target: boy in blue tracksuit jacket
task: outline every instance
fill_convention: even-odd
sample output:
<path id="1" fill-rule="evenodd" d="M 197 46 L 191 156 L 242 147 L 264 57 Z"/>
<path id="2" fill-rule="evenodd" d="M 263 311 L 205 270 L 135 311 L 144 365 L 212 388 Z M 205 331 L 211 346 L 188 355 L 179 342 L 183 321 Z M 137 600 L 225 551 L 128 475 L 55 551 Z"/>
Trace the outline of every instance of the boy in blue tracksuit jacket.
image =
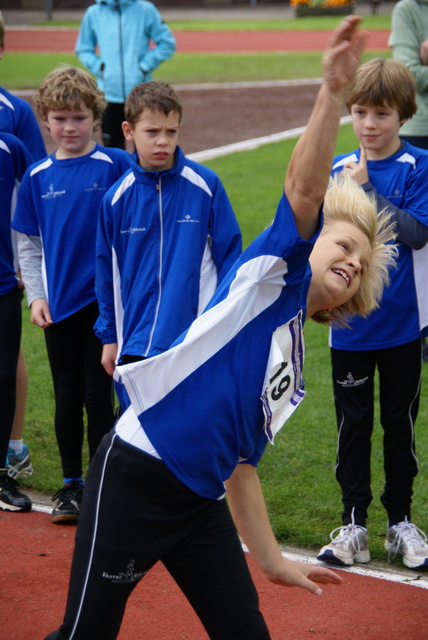
<path id="1" fill-rule="evenodd" d="M 112 376 L 116 364 L 141 359 L 164 352 L 205 307 L 222 279 L 241 252 L 241 236 L 238 224 L 221 181 L 213 171 L 186 158 L 177 143 L 183 108 L 175 91 L 165 83 L 151 82 L 136 86 L 127 100 L 124 129 L 127 139 L 135 143 L 137 150 L 132 168 L 106 193 L 101 206 L 97 242 L 96 286 L 100 312 L 95 331 L 104 345 L 102 363 Z M 122 396 L 120 385 L 117 390 L 122 407 L 129 402 Z"/>
<path id="2" fill-rule="evenodd" d="M 169 59 L 175 51 L 175 39 L 169 27 L 164 23 L 161 15 L 152 3 L 144 0 L 96 0 L 95 4 L 88 8 L 83 18 L 75 50 L 80 60 L 96 78 L 99 87 L 105 94 L 108 104 L 102 121 L 103 139 L 105 146 L 115 146 L 124 147 L 124 140 L 121 127 L 124 117 L 124 104 L 128 95 L 133 87 L 142 82 L 146 82 L 152 79 L 152 72 L 163 62 Z M 155 47 L 150 47 L 151 42 L 155 43 Z"/>
<path id="3" fill-rule="evenodd" d="M 42 134 L 32 109 L 29 103 L 0 87 L 0 132 L 12 134 L 22 141 L 31 155 L 34 161 L 44 158 L 47 154 Z M 5 29 L 4 19 L 0 10 L 0 60 L 2 59 L 4 51 Z"/>
<path id="4" fill-rule="evenodd" d="M 16 401 L 16 380 L 18 357 L 20 348 L 22 317 L 21 310 L 22 289 L 16 273 L 17 268 L 10 226 L 19 185 L 27 168 L 31 163 L 32 159 L 25 145 L 16 137 L 8 133 L 0 132 L 0 313 L 0 403 L 2 408 L 0 414 L 0 510 L 15 511 L 29 511 L 31 507 L 31 500 L 19 490 L 19 486 L 15 478 L 9 477 L 7 467 L 8 446 L 14 420 Z"/>

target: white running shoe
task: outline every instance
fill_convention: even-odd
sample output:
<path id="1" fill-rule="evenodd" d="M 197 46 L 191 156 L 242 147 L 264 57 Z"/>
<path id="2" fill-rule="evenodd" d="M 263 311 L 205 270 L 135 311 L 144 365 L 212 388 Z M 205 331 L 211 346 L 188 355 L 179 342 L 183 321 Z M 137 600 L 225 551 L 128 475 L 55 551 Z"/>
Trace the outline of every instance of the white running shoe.
<path id="1" fill-rule="evenodd" d="M 334 529 L 330 534 L 331 542 L 322 547 L 316 559 L 329 563 L 344 566 L 349 566 L 354 564 L 354 562 L 367 563 L 370 561 L 370 553 L 368 549 L 368 534 L 367 529 L 354 523 L 353 514 L 352 515 L 352 523 Z M 335 537 L 336 532 L 340 532 Z"/>
<path id="2" fill-rule="evenodd" d="M 414 524 L 408 521 L 406 516 L 405 520 L 391 527 L 387 528 L 387 535 L 385 543 L 385 548 L 388 552 L 388 561 L 391 562 L 399 552 L 403 557 L 403 561 L 404 565 L 412 569 L 419 569 L 428 568 L 428 547 L 426 534 Z"/>

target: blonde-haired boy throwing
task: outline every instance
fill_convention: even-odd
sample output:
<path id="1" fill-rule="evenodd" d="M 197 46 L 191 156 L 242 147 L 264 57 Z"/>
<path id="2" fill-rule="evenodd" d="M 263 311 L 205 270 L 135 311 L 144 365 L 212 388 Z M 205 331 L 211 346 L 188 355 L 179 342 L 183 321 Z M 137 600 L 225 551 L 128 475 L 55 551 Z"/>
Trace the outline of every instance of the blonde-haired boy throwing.
<path id="1" fill-rule="evenodd" d="M 393 248 L 380 248 L 375 205 L 364 206 L 360 216 L 369 216 L 374 235 L 346 219 L 330 223 L 318 237 L 321 224 L 320 210 L 326 190 L 343 103 L 343 90 L 351 79 L 363 45 L 364 35 L 355 31 L 360 19 L 351 16 L 336 31 L 324 59 L 324 81 L 306 131 L 294 149 L 274 222 L 244 252 L 220 284 L 207 308 L 169 350 L 146 360 L 118 367 L 116 373 L 122 375 L 132 403 L 110 434 L 103 439 L 91 466 L 79 521 L 67 609 L 63 625 L 48 636 L 48 640 L 86 640 L 90 638 L 116 639 L 118 635 L 126 603 L 133 588 L 160 558 L 195 609 L 211 639 L 227 640 L 267 640 L 271 637 L 259 608 L 257 593 L 249 572 L 237 530 L 270 581 L 283 586 L 299 586 L 316 595 L 323 594 L 316 582 L 339 584 L 342 578 L 323 566 L 294 562 L 284 557 L 271 529 L 256 468 L 265 447 L 302 399 L 303 318 L 344 304 L 357 293 L 370 268 L 374 249 L 377 255 L 378 276 L 392 262 Z M 375 304 L 373 287 L 368 287 L 369 307 Z M 380 236 L 385 241 L 391 234 L 391 228 Z"/>
<path id="2" fill-rule="evenodd" d="M 95 292 L 95 246 L 99 204 L 106 191 L 130 166 L 130 155 L 119 149 L 106 149 L 92 140 L 93 132 L 98 125 L 105 105 L 104 97 L 89 74 L 72 66 L 54 70 L 46 77 L 35 96 L 36 107 L 57 146 L 57 150 L 46 159 L 31 166 L 22 180 L 13 227 L 19 233 L 18 246 L 19 261 L 31 311 L 31 322 L 44 329 L 55 392 L 55 428 L 64 477 L 64 487 L 52 498 L 59 501 L 51 514 L 54 523 L 76 521 L 79 513 L 83 483 L 82 476 L 83 410 L 86 409 L 89 452 L 92 457 L 102 437 L 114 422 L 111 381 L 101 365 L 101 346 L 92 329 L 99 313 Z"/>
<path id="3" fill-rule="evenodd" d="M 411 522 L 411 503 L 413 480 L 419 470 L 415 450 L 414 425 L 418 411 L 422 364 L 421 331 L 428 323 L 428 299 L 426 282 L 428 251 L 424 248 L 428 239 L 428 152 L 401 141 L 399 135 L 400 126 L 416 112 L 414 80 L 409 70 L 400 62 L 390 59 L 373 59 L 360 67 L 347 97 L 347 102 L 360 148 L 351 153 L 338 156 L 333 163 L 333 173 L 348 173 L 377 203 L 378 210 L 387 210 L 395 222 L 399 251 L 396 269 L 391 272 L 391 284 L 385 291 L 379 308 L 367 318 L 355 317 L 344 330 L 333 328 L 330 335 L 334 393 L 339 431 L 336 476 L 341 487 L 343 507 L 342 526 L 332 532 L 330 543 L 321 548 L 318 558 L 334 564 L 347 565 L 370 560 L 366 522 L 372 497 L 370 482 L 370 460 L 374 410 L 374 379 L 376 367 L 379 374 L 380 420 L 384 431 L 384 455 L 385 485 L 381 500 L 388 514 L 386 545 L 390 559 L 400 552 L 407 567 L 415 569 L 428 568 L 428 547 L 425 534 Z"/>

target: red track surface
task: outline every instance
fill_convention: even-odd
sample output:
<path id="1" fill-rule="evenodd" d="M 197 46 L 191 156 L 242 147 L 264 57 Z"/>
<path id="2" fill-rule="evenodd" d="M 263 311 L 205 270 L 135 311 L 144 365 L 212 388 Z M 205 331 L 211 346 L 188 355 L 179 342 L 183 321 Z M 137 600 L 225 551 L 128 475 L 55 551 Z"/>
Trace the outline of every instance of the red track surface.
<path id="1" fill-rule="evenodd" d="M 289 589 L 268 583 L 252 558 L 248 556 L 249 565 L 260 596 L 260 604 L 274 640 L 428 640 L 428 625 L 427 590 L 413 586 L 409 583 L 395 583 L 375 578 L 368 578 L 345 571 L 340 572 L 344 579 L 341 586 L 326 586 L 322 596 L 316 597 L 299 588 Z M 0 539 L 1 549 L 0 572 L 0 640 L 41 640 L 60 624 L 64 611 L 75 530 L 75 526 L 53 525 L 48 514 L 35 512 L 13 514 L 0 511 Z M 207 636 L 191 607 L 162 565 L 158 563 L 136 588 L 129 601 L 124 621 L 118 640 L 207 640 Z"/>
<path id="2" fill-rule="evenodd" d="M 201 32 L 195 31 L 176 31 L 177 51 L 183 53 L 259 52 L 276 51 L 282 52 L 293 51 L 319 51 L 324 49 L 331 34 L 327 31 L 286 32 L 282 31 L 253 31 L 249 32 L 241 31 L 224 32 L 208 31 Z M 8 28 L 6 36 L 6 51 L 11 52 L 73 52 L 77 36 L 77 30 L 65 29 L 59 30 L 50 28 L 44 29 L 16 29 Z M 374 50 L 383 50 L 388 48 L 389 31 L 371 31 L 367 47 Z"/>
<path id="3" fill-rule="evenodd" d="M 286 589 L 268 583 L 250 556 L 248 560 L 260 597 L 261 607 L 271 630 L 273 640 L 343 640 L 403 640 L 428 640 L 428 625 L 427 590 L 413 587 L 404 582 L 396 583 L 343 572 L 344 582 L 340 587 L 326 587 L 323 596 L 316 598 L 299 589 Z M 60 624 L 64 609 L 75 529 L 51 524 L 49 515 L 43 513 L 11 514 L 0 511 L 0 640 L 40 640 Z M 119 640 L 204 640 L 206 635 L 193 611 L 162 565 L 157 565 L 142 582 L 130 599 Z M 330 32 L 176 32 L 179 52 L 207 52 L 304 51 L 324 50 Z M 73 52 L 77 30 L 29 29 L 9 29 L 7 33 L 6 49 L 10 52 Z M 387 49 L 388 32 L 370 32 L 369 49 Z"/>

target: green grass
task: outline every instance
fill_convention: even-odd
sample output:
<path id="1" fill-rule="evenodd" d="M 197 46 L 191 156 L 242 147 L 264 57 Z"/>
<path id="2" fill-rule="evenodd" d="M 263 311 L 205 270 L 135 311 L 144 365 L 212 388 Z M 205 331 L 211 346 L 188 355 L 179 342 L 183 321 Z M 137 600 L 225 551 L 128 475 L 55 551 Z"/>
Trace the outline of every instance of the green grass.
<path id="1" fill-rule="evenodd" d="M 316 550 L 327 541 L 330 530 L 340 524 L 341 502 L 339 489 L 334 476 L 336 441 L 336 428 L 332 391 L 327 329 L 309 321 L 305 327 L 306 353 L 305 374 L 307 397 L 279 434 L 273 447 L 269 446 L 260 465 L 260 473 L 275 533 L 280 543 Z M 206 163 L 219 174 L 226 187 L 243 231 L 246 246 L 272 218 L 282 189 L 284 175 L 294 144 L 293 140 L 269 145 L 253 151 L 239 153 Z M 25 439 L 31 450 L 35 471 L 34 477 L 23 481 L 22 485 L 52 492 L 58 488 L 61 478 L 59 459 L 53 429 L 53 401 L 52 386 L 42 331 L 30 324 L 28 310 L 24 309 L 23 347 L 29 366 L 30 380 Z M 385 529 L 386 515 L 379 501 L 383 482 L 382 433 L 378 423 L 378 403 L 376 399 L 376 425 L 373 440 L 373 492 L 375 497 L 370 512 L 371 551 L 374 561 L 384 561 L 383 538 Z M 428 490 L 428 437 L 425 426 L 428 416 L 428 379 L 426 375 L 422 389 L 421 409 L 416 428 L 420 472 L 415 482 L 414 515 L 417 524 L 423 529 L 428 530 L 428 513 L 426 507 L 426 497 Z M 341 128 L 337 149 L 338 154 L 352 149 L 357 145 L 350 125 Z"/>
<path id="2" fill-rule="evenodd" d="M 214 82 L 283 80 L 319 77 L 320 71 L 321 52 L 294 53 L 214 54 L 188 54 L 178 52 L 169 60 L 160 66 L 154 74 L 154 79 L 164 81 L 175 85 Z M 75 53 L 10 53 L 6 50 L 0 69 L 0 84 L 8 90 L 35 89 L 51 70 L 62 64 L 82 67 Z M 340 17 L 318 17 L 275 21 L 271 20 L 185 20 L 167 22 L 174 31 L 189 30 L 202 31 L 210 29 L 226 30 L 285 30 L 302 31 L 315 29 L 324 30 L 332 30 L 340 23 Z M 390 29 L 390 16 L 366 16 L 363 24 L 366 29 Z M 39 26 L 62 26 L 78 28 L 80 23 L 54 21 L 39 23 Z M 363 55 L 363 60 L 376 56 L 389 57 L 389 52 L 368 51 Z"/>
<path id="3" fill-rule="evenodd" d="M 321 53 L 315 52 L 303 53 L 267 53 L 245 54 L 195 54 L 177 53 L 155 71 L 154 78 L 175 85 L 214 82 L 284 80 L 319 77 L 321 65 Z M 52 69 L 65 64 L 83 68 L 75 54 L 55 53 L 6 53 L 0 65 L 0 85 L 11 91 L 22 89 L 35 89 Z M 366 51 L 362 57 L 363 61 L 375 56 L 390 57 L 389 51 Z"/>
<path id="4" fill-rule="evenodd" d="M 276 20 L 265 19 L 216 20 L 212 17 L 208 20 L 194 19 L 168 20 L 168 26 L 174 31 L 207 31 L 211 30 L 228 31 L 248 31 L 277 30 L 292 31 L 317 30 L 333 30 L 339 23 L 341 18 L 335 17 L 303 17 L 305 18 L 283 19 Z M 389 30 L 391 25 L 391 19 L 389 15 L 381 16 L 364 16 L 364 28 L 370 30 Z M 65 27 L 79 29 L 80 22 L 53 20 L 49 22 L 41 22 L 34 26 Z"/>
<path id="5" fill-rule="evenodd" d="M 227 20 L 229 21 L 211 19 L 209 20 L 169 20 L 168 24 L 173 31 L 208 31 L 212 30 L 231 31 L 263 31 L 261 30 L 287 31 L 332 30 L 337 27 L 341 20 L 341 17 L 306 17 L 302 18 L 285 19 L 273 20 L 269 19 L 261 20 Z M 390 30 L 391 26 L 391 16 L 370 16 L 364 17 L 363 25 L 366 30 Z"/>

